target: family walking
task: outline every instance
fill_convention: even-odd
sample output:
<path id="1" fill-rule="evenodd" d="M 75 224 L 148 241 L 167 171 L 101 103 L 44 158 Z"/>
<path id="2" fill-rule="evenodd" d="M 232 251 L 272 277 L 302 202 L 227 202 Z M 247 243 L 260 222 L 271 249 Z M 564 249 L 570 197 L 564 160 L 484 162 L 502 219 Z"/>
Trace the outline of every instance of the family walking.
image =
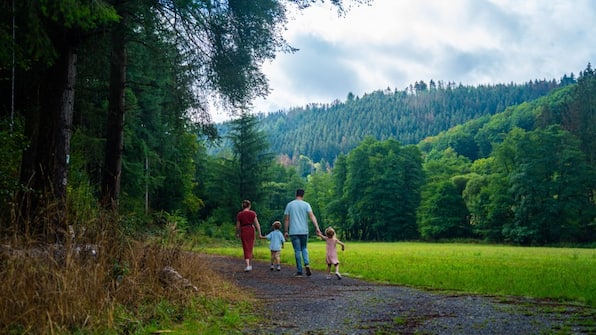
<path id="1" fill-rule="evenodd" d="M 271 259 L 270 270 L 281 270 L 281 250 L 288 239 L 293 246 L 296 265 L 296 277 L 311 276 L 312 273 L 307 245 L 309 234 L 309 219 L 312 223 L 317 236 L 326 241 L 327 280 L 331 278 L 331 267 L 334 266 L 334 272 L 337 279 L 342 279 L 339 269 L 339 261 L 337 253 L 337 245 L 340 245 L 343 251 L 345 247 L 344 243 L 337 239 L 334 229 L 330 227 L 325 230 L 325 236 L 321 232 L 317 219 L 309 203 L 304 200 L 304 189 L 298 189 L 293 200 L 286 205 L 284 212 L 284 234 L 281 233 L 281 221 L 275 221 L 272 226 L 272 231 L 264 237 L 255 211 L 251 210 L 251 203 L 248 199 L 242 202 L 242 210 L 237 214 L 236 227 L 236 234 L 242 242 L 244 257 L 246 265 L 245 272 L 252 271 L 252 263 L 254 243 L 256 237 L 255 228 L 259 238 L 270 240 Z"/>

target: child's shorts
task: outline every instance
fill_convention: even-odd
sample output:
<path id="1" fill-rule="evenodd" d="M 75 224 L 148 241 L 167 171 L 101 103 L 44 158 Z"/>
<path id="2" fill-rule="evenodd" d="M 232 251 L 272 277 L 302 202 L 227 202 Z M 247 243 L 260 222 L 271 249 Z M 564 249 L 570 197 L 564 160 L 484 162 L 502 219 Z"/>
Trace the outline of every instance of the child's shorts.
<path id="1" fill-rule="evenodd" d="M 281 255 L 281 251 L 277 250 L 279 251 L 275 251 L 271 250 L 271 257 L 279 257 Z"/>

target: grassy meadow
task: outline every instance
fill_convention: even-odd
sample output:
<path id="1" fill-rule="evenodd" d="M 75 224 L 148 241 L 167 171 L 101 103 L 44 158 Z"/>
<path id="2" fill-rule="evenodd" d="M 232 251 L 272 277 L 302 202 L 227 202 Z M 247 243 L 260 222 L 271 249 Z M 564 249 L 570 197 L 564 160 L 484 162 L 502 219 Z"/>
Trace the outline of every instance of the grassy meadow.
<path id="1" fill-rule="evenodd" d="M 541 298 L 575 302 L 592 306 L 596 306 L 596 249 L 531 247 L 446 243 L 393 243 L 347 242 L 345 252 L 339 251 L 340 272 L 348 276 L 372 281 L 438 290 L 458 291 L 476 294 Z M 311 266 L 316 270 L 326 270 L 325 257 L 325 242 L 312 239 L 308 244 Z M 203 248 L 199 251 L 243 258 L 241 246 L 238 241 L 234 246 Z M 255 258 L 261 260 L 269 260 L 268 242 L 261 240 L 256 243 Z M 294 267 L 295 263 L 292 245 L 288 242 L 282 252 L 282 263 Z"/>

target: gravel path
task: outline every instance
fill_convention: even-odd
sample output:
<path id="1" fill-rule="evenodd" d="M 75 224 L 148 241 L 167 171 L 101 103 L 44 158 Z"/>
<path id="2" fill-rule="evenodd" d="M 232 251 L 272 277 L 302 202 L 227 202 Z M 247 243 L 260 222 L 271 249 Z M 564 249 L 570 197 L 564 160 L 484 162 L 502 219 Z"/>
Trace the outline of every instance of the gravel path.
<path id="1" fill-rule="evenodd" d="M 267 263 L 255 262 L 252 272 L 244 273 L 243 260 L 222 256 L 205 255 L 217 271 L 227 279 L 250 291 L 263 303 L 255 311 L 271 321 L 254 329 L 246 329 L 245 334 L 443 334 L 447 335 L 462 334 L 502 335 L 509 334 L 596 334 L 596 309 L 588 307 L 531 299 L 504 297 L 492 297 L 427 291 L 406 287 L 371 283 L 345 276 L 340 281 L 336 278 L 326 279 L 325 273 L 314 271 L 311 277 L 294 278 L 295 266 L 284 264 L 280 272 L 270 271 Z"/>

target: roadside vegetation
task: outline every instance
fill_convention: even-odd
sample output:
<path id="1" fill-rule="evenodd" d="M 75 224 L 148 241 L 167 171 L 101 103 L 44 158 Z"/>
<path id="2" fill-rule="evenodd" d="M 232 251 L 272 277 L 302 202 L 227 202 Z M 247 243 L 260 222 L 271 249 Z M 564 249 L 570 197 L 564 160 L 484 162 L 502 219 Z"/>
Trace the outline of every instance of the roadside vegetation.
<path id="1" fill-rule="evenodd" d="M 182 246 L 183 231 L 177 229 L 175 217 L 169 217 L 164 229 L 157 229 L 134 227 L 124 220 L 122 227 L 114 225 L 118 220 L 112 217 L 103 217 L 86 227 L 84 234 L 75 233 L 71 242 L 62 247 L 35 244 L 20 238 L 0 242 L 1 259 L 0 268 L 0 334 L 153 334 L 158 331 L 175 330 L 175 334 L 239 334 L 241 327 L 255 321 L 255 316 L 245 312 L 255 303 L 251 297 L 240 293 L 239 289 L 216 274 L 199 254 L 187 252 Z M 124 234 L 125 229 L 144 231 L 145 237 L 134 239 Z M 95 243 L 89 244 L 91 238 Z"/>

